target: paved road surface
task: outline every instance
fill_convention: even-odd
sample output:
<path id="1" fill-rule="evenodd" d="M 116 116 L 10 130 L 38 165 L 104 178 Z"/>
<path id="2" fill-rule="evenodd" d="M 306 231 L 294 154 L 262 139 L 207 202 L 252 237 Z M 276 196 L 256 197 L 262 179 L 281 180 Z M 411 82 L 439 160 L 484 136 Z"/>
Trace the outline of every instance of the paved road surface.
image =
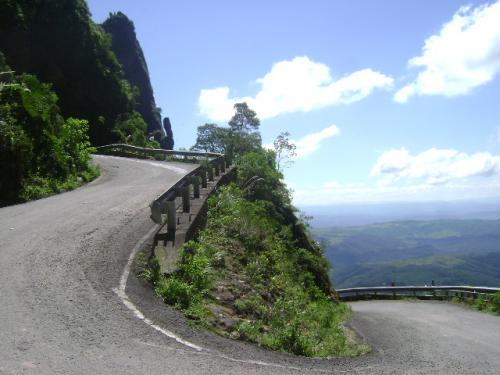
<path id="1" fill-rule="evenodd" d="M 29 203 L 0 209 L 0 374 L 240 374 L 360 373 L 364 374 L 411 373 L 495 373 L 500 366 L 500 318 L 478 313 L 444 303 L 386 302 L 353 303 L 355 313 L 351 323 L 375 348 L 374 352 L 362 358 L 308 359 L 267 351 L 245 343 L 229 341 L 204 331 L 190 327 L 177 311 L 167 308 L 132 271 L 125 291 L 130 300 L 124 301 L 115 291 L 118 287 L 132 250 L 142 243 L 147 246 L 143 236 L 153 228 L 149 215 L 148 203 L 194 167 L 188 164 L 139 161 L 108 157 L 95 157 L 102 170 L 102 176 L 91 184 L 71 192 Z M 197 350 L 169 337 L 158 329 L 168 330 L 201 348 Z M 131 306 L 136 306 L 141 313 L 131 311 Z M 147 322 L 136 317 L 142 313 Z"/>

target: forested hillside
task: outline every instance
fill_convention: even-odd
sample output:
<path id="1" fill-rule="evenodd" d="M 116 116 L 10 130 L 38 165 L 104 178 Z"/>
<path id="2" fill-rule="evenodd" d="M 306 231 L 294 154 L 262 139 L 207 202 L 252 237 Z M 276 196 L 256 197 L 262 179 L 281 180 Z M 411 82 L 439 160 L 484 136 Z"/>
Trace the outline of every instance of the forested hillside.
<path id="1" fill-rule="evenodd" d="M 335 286 L 340 288 L 345 287 L 387 285 L 394 281 L 398 285 L 421 285 L 430 284 L 433 280 L 437 285 L 461 284 L 491 286 L 500 286 L 500 220 L 436 220 L 434 221 L 403 221 L 352 227 L 319 228 L 314 230 L 315 237 L 325 244 L 327 256 L 335 268 L 331 276 Z"/>
<path id="2" fill-rule="evenodd" d="M 91 20 L 89 10 L 84 0 L 5 0 L 0 3 L 0 50 L 2 54 L 0 70 L 0 176 L 1 204 L 27 200 L 74 187 L 97 173 L 89 164 L 91 144 L 95 146 L 116 142 L 122 142 L 143 146 L 158 146 L 168 144 L 162 130 L 159 110 L 155 104 L 144 57 L 130 20 L 127 35 L 131 42 L 118 48 L 120 40 L 115 45 L 123 62 L 130 58 L 141 66 L 140 77 L 129 82 L 114 52 L 111 35 Z M 115 23 L 116 18 L 111 17 L 110 25 Z M 127 18 L 121 14 L 120 20 Z M 170 132 L 171 145 L 173 140 Z"/>
<path id="3" fill-rule="evenodd" d="M 50 85 L 39 82 L 35 76 L 26 74 L 14 75 L 0 52 L 0 69 L 2 82 L 0 84 L 0 206 L 25 200 L 42 197 L 51 193 L 73 188 L 86 181 L 90 180 L 98 174 L 97 169 L 90 165 L 90 154 L 93 150 L 88 139 L 88 121 L 71 118 L 64 119 L 60 114 L 57 95 L 51 90 Z"/>

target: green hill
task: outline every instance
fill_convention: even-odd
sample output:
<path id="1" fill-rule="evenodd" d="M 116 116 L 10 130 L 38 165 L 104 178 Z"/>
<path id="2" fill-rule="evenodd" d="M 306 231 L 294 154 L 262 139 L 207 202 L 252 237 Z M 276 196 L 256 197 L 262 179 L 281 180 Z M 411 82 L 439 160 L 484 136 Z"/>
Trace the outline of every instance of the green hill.
<path id="1" fill-rule="evenodd" d="M 354 227 L 338 227 L 314 229 L 314 236 L 326 246 L 326 255 L 332 264 L 334 271 L 331 277 L 337 288 L 361 286 L 388 285 L 393 281 L 398 285 L 414 285 L 430 284 L 433 280 L 438 284 L 462 284 L 496 286 L 500 285 L 500 220 L 437 220 L 433 221 L 403 221 Z"/>

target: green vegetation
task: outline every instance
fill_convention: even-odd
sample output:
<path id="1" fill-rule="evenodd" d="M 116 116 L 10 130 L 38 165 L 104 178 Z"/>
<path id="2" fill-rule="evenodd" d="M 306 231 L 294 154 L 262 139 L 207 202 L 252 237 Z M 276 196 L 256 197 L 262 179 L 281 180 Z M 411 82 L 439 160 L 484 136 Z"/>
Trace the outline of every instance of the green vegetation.
<path id="1" fill-rule="evenodd" d="M 132 23 L 122 13 L 114 15 L 107 26 L 121 23 L 128 31 L 126 45 L 114 43 L 122 59 L 127 60 L 127 53 L 135 58 L 136 65 L 127 67 L 136 87 L 127 80 L 114 52 L 111 35 L 91 20 L 89 10 L 84 0 L 6 0 L 0 2 L 0 157 L 0 197 L 2 205 L 42 197 L 52 193 L 72 189 L 96 176 L 99 172 L 89 164 L 90 146 L 118 142 L 147 147 L 160 147 L 160 142 L 167 143 L 161 129 L 160 110 L 155 106 L 144 57 L 136 39 Z M 146 122 L 137 110 L 141 110 L 152 122 L 149 135 Z M 140 105 L 136 99 L 140 94 L 138 84 L 143 88 Z M 133 70 L 135 66 L 143 67 L 138 73 Z M 171 130 L 168 143 L 173 145 Z"/>
<path id="2" fill-rule="evenodd" d="M 326 245 L 326 256 L 335 266 L 335 271 L 331 276 L 336 287 L 344 287 L 388 285 L 393 281 L 398 285 L 420 285 L 429 284 L 434 280 L 437 285 L 478 285 L 495 287 L 500 285 L 500 220 L 439 220 L 437 221 L 404 221 L 353 227 L 322 228 L 314 230 L 315 237 Z"/>
<path id="3" fill-rule="evenodd" d="M 39 198 L 53 193 L 72 189 L 98 175 L 98 170 L 90 164 L 90 154 L 95 150 L 91 147 L 88 137 L 88 121 L 71 118 L 65 120 L 59 113 L 56 94 L 50 90 L 50 85 L 41 83 L 34 76 L 24 74 L 17 77 L 10 73 L 1 75 L 0 92 L 0 171 L 2 171 L 0 179 L 0 205 Z M 9 69 L 0 55 L 0 71 L 7 72 Z"/>
<path id="4" fill-rule="evenodd" d="M 500 292 L 495 292 L 497 293 L 491 295 L 485 296 L 481 296 L 475 299 L 471 298 L 465 298 L 455 297 L 451 300 L 456 303 L 465 304 L 477 310 L 494 314 L 500 315 Z"/>
<path id="5" fill-rule="evenodd" d="M 320 246 L 310 239 L 303 223 L 296 218 L 287 189 L 277 168 L 275 152 L 263 149 L 260 145 L 260 136 L 257 132 L 258 120 L 246 105 L 236 105 L 236 114 L 229 129 L 225 147 L 232 150 L 237 168 L 237 177 L 235 182 L 219 189 L 215 195 L 209 198 L 207 226 L 196 239 L 183 245 L 178 271 L 170 275 L 161 275 L 154 261 L 145 275 L 153 284 L 157 294 L 167 303 L 185 311 L 186 315 L 200 324 L 226 336 L 250 341 L 271 349 L 307 356 L 356 355 L 366 349 L 349 340 L 341 323 L 349 316 L 350 308 L 336 300 L 328 278 L 329 265 Z"/>
<path id="6" fill-rule="evenodd" d="M 138 93 L 124 77 L 123 71 L 112 49 L 111 37 L 98 25 L 92 22 L 86 2 L 82 0 L 56 0 L 52 1 L 32 0 L 5 0 L 0 3 L 0 49 L 5 54 L 8 63 L 16 72 L 36 75 L 41 81 L 51 83 L 60 100 L 59 104 L 62 116 L 88 119 L 91 143 L 95 145 L 109 144 L 121 140 L 114 131 L 116 124 L 132 118 L 135 107 L 135 98 Z"/>

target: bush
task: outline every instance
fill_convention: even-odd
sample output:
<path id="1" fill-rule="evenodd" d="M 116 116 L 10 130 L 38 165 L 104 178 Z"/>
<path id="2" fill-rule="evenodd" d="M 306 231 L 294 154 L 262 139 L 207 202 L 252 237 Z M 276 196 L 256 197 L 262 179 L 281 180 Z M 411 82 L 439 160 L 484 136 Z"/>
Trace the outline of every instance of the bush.
<path id="1" fill-rule="evenodd" d="M 59 113 L 56 96 L 51 90 L 50 85 L 39 82 L 36 77 L 29 75 L 12 77 L 10 85 L 0 86 L 0 196 L 3 204 L 43 197 L 54 192 L 71 189 L 79 185 L 81 181 L 87 181 L 99 174 L 89 163 L 91 154 L 94 150 L 90 145 L 88 134 L 88 125 L 87 121 L 70 118 L 66 122 Z"/>
<path id="2" fill-rule="evenodd" d="M 491 306 L 491 310 L 495 313 L 500 314 L 500 292 L 497 292 L 491 296 L 491 298 L 489 302 Z"/>
<path id="3" fill-rule="evenodd" d="M 156 288 L 157 294 L 161 296 L 166 303 L 182 309 L 187 309 L 191 306 L 199 302 L 199 295 L 193 286 L 175 277 L 168 278 L 161 278 L 158 282 Z"/>

